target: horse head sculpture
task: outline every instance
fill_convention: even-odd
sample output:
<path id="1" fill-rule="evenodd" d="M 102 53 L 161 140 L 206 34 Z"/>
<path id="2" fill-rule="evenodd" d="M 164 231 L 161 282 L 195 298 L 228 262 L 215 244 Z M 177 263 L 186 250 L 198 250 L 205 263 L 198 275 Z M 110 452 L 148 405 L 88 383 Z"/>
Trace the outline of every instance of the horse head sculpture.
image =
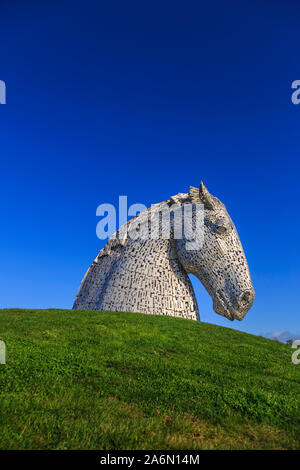
<path id="1" fill-rule="evenodd" d="M 202 182 L 199 189 L 190 187 L 190 198 L 193 203 L 202 203 L 204 207 L 204 235 L 202 248 L 197 251 L 186 251 L 182 240 L 177 241 L 179 259 L 186 272 L 194 274 L 202 283 L 212 298 L 215 312 L 231 320 L 237 319 L 242 320 L 252 305 L 255 295 L 245 255 L 235 227 L 223 203 L 209 193 Z"/>
<path id="2" fill-rule="evenodd" d="M 118 311 L 127 311 L 161 315 L 167 315 L 199 320 L 198 306 L 188 274 L 194 274 L 202 283 L 212 298 L 215 312 L 231 320 L 242 320 L 252 305 L 255 295 L 245 255 L 235 227 L 223 203 L 209 193 L 202 182 L 200 188 L 190 187 L 189 193 L 180 193 L 161 203 L 155 205 L 128 221 L 125 228 L 127 233 L 138 231 L 142 225 L 147 226 L 150 220 L 157 214 L 173 208 L 189 205 L 197 205 L 203 207 L 203 223 L 201 241 L 194 249 L 187 249 L 185 236 L 178 238 L 174 237 L 174 227 L 171 223 L 170 237 L 165 237 L 160 230 L 160 236 L 156 238 L 146 237 L 120 237 L 118 232 L 124 233 L 124 226 L 111 238 L 99 253 L 84 277 L 72 308 Z"/>

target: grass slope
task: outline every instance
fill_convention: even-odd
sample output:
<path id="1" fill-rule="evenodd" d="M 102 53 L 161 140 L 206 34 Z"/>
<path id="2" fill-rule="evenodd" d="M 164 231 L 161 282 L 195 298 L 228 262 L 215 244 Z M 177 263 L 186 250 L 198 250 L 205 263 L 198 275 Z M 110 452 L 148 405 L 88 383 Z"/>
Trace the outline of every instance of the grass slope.
<path id="1" fill-rule="evenodd" d="M 300 448 L 300 368 L 291 363 L 291 348 L 285 345 L 222 327 L 175 318 L 126 313 L 56 310 L 0 310 L 0 337 L 7 345 L 7 365 L 0 365 L 0 448 L 5 449 L 224 449 Z"/>

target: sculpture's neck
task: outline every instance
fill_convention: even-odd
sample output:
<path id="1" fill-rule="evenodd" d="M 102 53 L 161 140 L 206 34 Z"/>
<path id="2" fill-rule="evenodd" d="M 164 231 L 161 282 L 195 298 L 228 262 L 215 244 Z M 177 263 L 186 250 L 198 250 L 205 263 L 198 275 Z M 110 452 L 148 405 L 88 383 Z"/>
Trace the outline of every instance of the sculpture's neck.
<path id="1" fill-rule="evenodd" d="M 177 316 L 196 320 L 199 319 L 198 309 L 192 286 L 188 277 L 178 261 L 174 241 L 170 240 L 148 240 L 142 242 L 131 240 L 127 242 L 119 259 L 114 268 L 108 276 L 102 296 L 101 305 L 96 307 L 103 310 L 128 311 L 161 315 Z"/>

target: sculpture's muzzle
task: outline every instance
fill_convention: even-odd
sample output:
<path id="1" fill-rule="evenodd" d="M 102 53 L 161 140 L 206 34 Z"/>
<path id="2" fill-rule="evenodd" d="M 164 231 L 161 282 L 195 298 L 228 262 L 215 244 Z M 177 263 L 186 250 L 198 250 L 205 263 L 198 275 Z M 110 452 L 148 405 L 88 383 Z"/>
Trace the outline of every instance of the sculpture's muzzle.
<path id="1" fill-rule="evenodd" d="M 213 308 L 215 312 L 227 318 L 232 321 L 236 319 L 240 321 L 244 318 L 246 314 L 251 307 L 253 303 L 255 297 L 255 293 L 253 288 L 251 287 L 240 292 L 237 296 L 233 296 L 231 293 L 227 293 L 221 290 L 217 291 L 213 298 Z"/>

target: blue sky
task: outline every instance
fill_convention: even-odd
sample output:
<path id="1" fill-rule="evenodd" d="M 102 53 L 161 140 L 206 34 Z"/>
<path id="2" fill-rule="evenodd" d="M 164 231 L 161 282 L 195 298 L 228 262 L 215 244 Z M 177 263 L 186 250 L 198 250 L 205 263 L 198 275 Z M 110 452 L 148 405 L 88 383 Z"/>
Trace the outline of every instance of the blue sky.
<path id="1" fill-rule="evenodd" d="M 0 78 L 7 84 L 7 105 L 0 105 L 1 164 L 0 307 L 70 308 L 83 275 L 103 244 L 96 236 L 96 207 L 103 202 L 117 204 L 119 195 L 128 195 L 128 204 L 139 202 L 149 206 L 203 181 L 211 192 L 224 202 L 237 227 L 247 257 L 257 296 L 254 305 L 243 322 L 229 322 L 213 312 L 211 299 L 197 280 L 193 281 L 197 295 L 202 320 L 257 334 L 268 331 L 300 331 L 299 300 L 299 139 L 300 107 L 291 103 L 291 83 L 300 78 L 299 46 L 300 34 L 300 7 L 297 1 L 207 2 L 125 1 L 1 1 L 0 33 Z"/>

